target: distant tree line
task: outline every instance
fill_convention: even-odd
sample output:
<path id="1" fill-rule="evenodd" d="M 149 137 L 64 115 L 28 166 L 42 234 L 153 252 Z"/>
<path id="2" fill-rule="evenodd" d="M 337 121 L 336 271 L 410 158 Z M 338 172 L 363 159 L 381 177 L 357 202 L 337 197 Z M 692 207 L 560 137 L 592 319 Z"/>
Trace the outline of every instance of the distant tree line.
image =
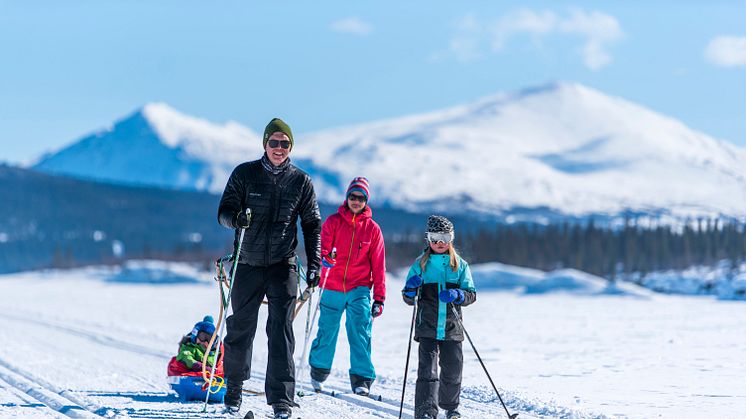
<path id="1" fill-rule="evenodd" d="M 108 185 L 48 175 L 0 164 L 0 250 L 0 273 L 52 267 L 64 268 L 99 263 L 119 263 L 130 258 L 150 258 L 201 262 L 207 267 L 217 258 L 231 251 L 233 232 L 218 225 L 216 215 L 219 196 L 206 193 Z M 497 261 L 513 265 L 549 270 L 560 268 L 574 268 L 612 279 L 622 275 L 668 269 L 684 269 L 694 265 L 712 266 L 722 260 L 729 260 L 734 264 L 746 260 L 746 233 L 744 223 L 716 220 L 697 220 L 680 227 L 665 225 L 650 227 L 636 222 L 633 215 L 622 227 L 612 228 L 594 222 L 580 223 L 571 221 L 544 226 L 533 224 L 504 225 L 463 215 L 451 217 L 456 227 L 456 246 L 470 263 Z M 410 265 L 424 247 L 424 215 L 390 208 L 376 208 L 375 216 L 385 235 L 388 268 L 392 271 Z M 324 218 L 337 211 L 337 205 L 326 204 L 321 209 Z M 114 251 L 113 242 L 121 243 L 121 252 Z M 305 253 L 300 240 L 298 253 L 304 259 Z"/>
<path id="2" fill-rule="evenodd" d="M 545 270 L 564 268 L 573 268 L 611 279 L 634 273 L 645 274 L 653 271 L 671 269 L 683 269 L 696 265 L 712 266 L 725 259 L 734 264 L 746 260 L 746 229 L 744 224 L 717 220 L 700 220 L 678 228 L 663 224 L 652 228 L 635 225 L 630 219 L 622 228 L 599 227 L 591 221 L 584 225 L 567 223 L 545 226 L 533 224 L 509 225 L 499 225 L 491 229 L 484 228 L 457 235 L 456 245 L 462 255 L 471 263 L 498 261 L 507 264 Z M 402 240 L 390 240 L 387 244 L 387 257 L 391 265 L 410 263 L 420 252 L 424 246 L 423 237 L 409 236 Z"/>

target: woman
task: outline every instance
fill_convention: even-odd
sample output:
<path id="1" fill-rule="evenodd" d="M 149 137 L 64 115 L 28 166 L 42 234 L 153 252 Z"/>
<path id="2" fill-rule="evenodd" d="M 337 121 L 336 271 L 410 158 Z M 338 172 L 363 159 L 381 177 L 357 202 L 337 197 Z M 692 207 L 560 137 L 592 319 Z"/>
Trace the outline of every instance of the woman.
<path id="1" fill-rule="evenodd" d="M 372 319 L 382 314 L 385 297 L 385 257 L 383 236 L 380 227 L 372 218 L 372 211 L 367 204 L 370 196 L 368 179 L 358 176 L 350 184 L 347 190 L 345 202 L 323 224 L 321 234 L 321 245 L 322 263 L 325 269 L 321 285 L 324 290 L 320 303 L 320 314 L 317 334 L 312 344 L 309 360 L 313 388 L 318 392 L 331 371 L 342 313 L 346 311 L 346 328 L 350 352 L 350 368 L 349 373 L 352 391 L 361 395 L 367 395 L 376 376 L 371 360 L 371 341 Z M 331 254 L 336 247 L 338 255 Z M 371 305 L 371 288 L 374 297 Z"/>

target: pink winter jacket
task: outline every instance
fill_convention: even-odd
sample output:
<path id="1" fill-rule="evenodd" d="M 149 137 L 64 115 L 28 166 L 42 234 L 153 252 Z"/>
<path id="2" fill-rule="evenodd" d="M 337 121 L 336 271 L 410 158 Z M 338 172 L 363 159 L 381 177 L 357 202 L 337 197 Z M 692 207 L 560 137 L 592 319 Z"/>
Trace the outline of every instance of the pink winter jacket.
<path id="1" fill-rule="evenodd" d="M 337 249 L 336 265 L 330 269 L 323 269 L 321 281 L 325 288 L 334 291 L 346 292 L 356 287 L 363 286 L 373 289 L 373 300 L 383 302 L 385 299 L 385 259 L 384 240 L 380 227 L 372 218 L 372 211 L 367 205 L 360 214 L 354 215 L 344 203 L 338 209 L 337 213 L 330 215 L 323 224 L 321 234 L 321 253 L 322 257 L 331 253 L 333 248 Z M 324 285 L 324 275 L 328 275 Z"/>

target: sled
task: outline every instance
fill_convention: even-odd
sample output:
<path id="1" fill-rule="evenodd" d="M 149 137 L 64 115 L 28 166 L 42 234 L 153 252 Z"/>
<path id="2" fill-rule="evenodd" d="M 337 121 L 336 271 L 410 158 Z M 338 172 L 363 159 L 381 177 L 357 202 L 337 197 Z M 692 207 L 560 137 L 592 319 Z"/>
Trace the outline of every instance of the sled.
<path id="1" fill-rule="evenodd" d="M 223 378 L 223 365 L 220 361 L 215 371 L 215 379 L 209 388 L 204 379 L 201 371 L 190 371 L 185 365 L 178 361 L 173 356 L 168 365 L 168 382 L 171 387 L 177 394 L 180 400 L 187 402 L 195 400 L 198 401 L 205 401 L 206 399 L 211 403 L 223 403 L 226 391 L 226 387 Z"/>

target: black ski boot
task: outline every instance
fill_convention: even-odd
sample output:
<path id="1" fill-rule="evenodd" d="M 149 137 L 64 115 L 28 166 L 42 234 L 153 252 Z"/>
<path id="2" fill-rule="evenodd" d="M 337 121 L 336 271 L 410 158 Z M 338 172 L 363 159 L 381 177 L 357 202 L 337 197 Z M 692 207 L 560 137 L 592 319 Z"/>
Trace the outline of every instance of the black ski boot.
<path id="1" fill-rule="evenodd" d="M 224 399 L 225 408 L 228 413 L 234 414 L 239 412 L 242 401 L 242 385 L 233 385 L 229 383 L 227 386 L 226 393 Z"/>
<path id="2" fill-rule="evenodd" d="M 461 419 L 462 417 L 460 413 L 456 410 L 450 410 L 446 412 L 446 418 L 449 419 Z"/>
<path id="3" fill-rule="evenodd" d="M 290 408 L 285 404 L 276 404 L 272 406 L 273 408 L 274 414 L 273 419 L 290 419 L 291 417 L 292 412 Z"/>

